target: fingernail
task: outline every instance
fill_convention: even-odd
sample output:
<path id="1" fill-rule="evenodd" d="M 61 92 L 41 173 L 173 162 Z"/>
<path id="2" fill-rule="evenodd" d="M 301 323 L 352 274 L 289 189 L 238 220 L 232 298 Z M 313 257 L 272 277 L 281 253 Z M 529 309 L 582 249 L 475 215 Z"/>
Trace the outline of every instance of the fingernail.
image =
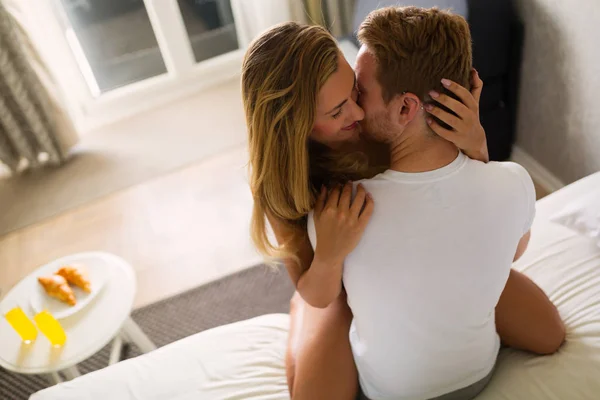
<path id="1" fill-rule="evenodd" d="M 433 123 L 433 119 L 428 117 L 427 119 L 426 117 L 426 121 L 428 124 L 432 124 Z"/>
<path id="2" fill-rule="evenodd" d="M 371 194 L 369 193 L 366 194 L 367 198 L 368 198 L 372 200 L 373 199 Z"/>
<path id="3" fill-rule="evenodd" d="M 446 87 L 449 87 L 451 85 L 451 81 L 447 79 L 443 78 L 445 79 L 441 79 L 441 83 Z"/>
<path id="4" fill-rule="evenodd" d="M 437 92 L 433 90 L 429 92 L 430 96 L 433 98 L 438 98 L 440 94 Z"/>
<path id="5" fill-rule="evenodd" d="M 432 111 L 434 107 L 432 104 L 425 104 L 424 108 L 428 111 Z"/>

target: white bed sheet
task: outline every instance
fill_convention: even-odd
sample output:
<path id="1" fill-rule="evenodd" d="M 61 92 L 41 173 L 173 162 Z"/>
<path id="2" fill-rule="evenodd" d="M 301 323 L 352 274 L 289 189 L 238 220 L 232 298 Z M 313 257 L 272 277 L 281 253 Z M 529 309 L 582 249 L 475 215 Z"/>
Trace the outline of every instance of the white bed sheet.
<path id="1" fill-rule="evenodd" d="M 552 356 L 540 357 L 508 349 L 501 352 L 495 373 L 489 385 L 477 399 L 485 400 L 600 400 L 600 249 L 589 239 L 559 225 L 548 222 L 548 218 L 572 199 L 600 186 L 600 173 L 578 182 L 538 202 L 538 210 L 528 251 L 514 267 L 530 276 L 542 287 L 557 306 L 567 326 L 567 341 L 558 353 Z M 284 359 L 289 319 L 285 314 L 269 315 L 207 331 L 177 342 L 151 353 L 42 391 L 32 396 L 31 400 L 118 400 L 277 399 L 289 399 L 285 378 Z"/>
<path id="2" fill-rule="evenodd" d="M 284 366 L 284 359 L 289 321 L 289 316 L 284 314 L 271 314 L 209 330 L 178 341 L 147 354 L 118 363 L 112 366 L 41 391 L 31 396 L 29 400 L 181 400 L 254 399 L 277 400 L 289 399 Z"/>

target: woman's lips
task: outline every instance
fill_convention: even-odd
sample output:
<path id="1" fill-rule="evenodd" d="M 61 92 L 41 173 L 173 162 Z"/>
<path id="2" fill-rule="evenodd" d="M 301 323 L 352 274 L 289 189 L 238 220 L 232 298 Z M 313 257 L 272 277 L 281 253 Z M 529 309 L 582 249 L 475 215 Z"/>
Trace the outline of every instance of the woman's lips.
<path id="1" fill-rule="evenodd" d="M 358 126 L 358 122 L 354 122 L 354 123 L 346 127 L 342 128 L 342 130 L 352 130 Z"/>

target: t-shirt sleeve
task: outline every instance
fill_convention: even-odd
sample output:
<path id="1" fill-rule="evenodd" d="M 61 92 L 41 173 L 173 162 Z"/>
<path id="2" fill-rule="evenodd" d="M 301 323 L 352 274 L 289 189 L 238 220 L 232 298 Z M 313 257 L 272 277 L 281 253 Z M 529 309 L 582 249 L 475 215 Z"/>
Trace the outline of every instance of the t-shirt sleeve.
<path id="1" fill-rule="evenodd" d="M 522 234 L 524 235 L 530 230 L 534 220 L 536 212 L 536 191 L 532 179 L 526 169 L 520 165 L 512 162 L 506 163 L 508 168 L 515 176 L 519 182 L 518 189 L 518 201 L 521 205 L 520 209 L 522 210 L 523 221 L 523 229 Z"/>

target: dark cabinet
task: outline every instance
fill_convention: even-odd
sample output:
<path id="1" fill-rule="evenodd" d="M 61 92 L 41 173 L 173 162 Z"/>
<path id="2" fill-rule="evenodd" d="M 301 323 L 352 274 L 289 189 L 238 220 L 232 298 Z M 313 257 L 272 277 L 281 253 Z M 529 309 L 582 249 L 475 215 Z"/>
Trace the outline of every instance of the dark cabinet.
<path id="1" fill-rule="evenodd" d="M 473 43 L 473 63 L 485 83 L 480 102 L 480 116 L 482 124 L 486 131 L 491 160 L 505 160 L 509 158 L 515 138 L 520 70 L 522 58 L 522 51 L 524 28 L 515 11 L 511 1 L 503 0 L 472 0 L 468 2 L 469 12 L 469 21 Z"/>

